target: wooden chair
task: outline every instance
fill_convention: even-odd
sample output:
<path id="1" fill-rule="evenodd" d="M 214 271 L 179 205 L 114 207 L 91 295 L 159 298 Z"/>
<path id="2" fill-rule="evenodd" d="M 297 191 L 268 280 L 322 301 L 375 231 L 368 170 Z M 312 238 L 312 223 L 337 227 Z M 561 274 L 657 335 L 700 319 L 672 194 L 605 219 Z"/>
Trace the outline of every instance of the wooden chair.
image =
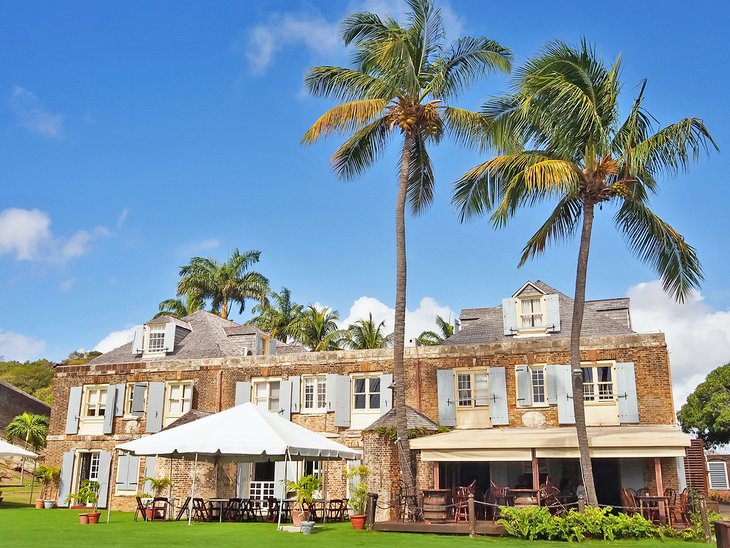
<path id="1" fill-rule="evenodd" d="M 648 496 L 650 495 L 650 491 L 648 488 L 644 487 L 643 487 L 636 491 L 636 495 L 639 496 Z"/>
<path id="2" fill-rule="evenodd" d="M 318 513 L 318 506 L 316 501 L 306 502 L 306 508 L 309 512 L 310 515 L 309 520 L 312 521 L 319 521 L 321 516 Z"/>
<path id="3" fill-rule="evenodd" d="M 470 493 L 470 486 L 462 486 L 457 488 L 456 495 L 454 499 L 454 522 L 464 522 L 468 521 L 468 497 Z"/>
<path id="4" fill-rule="evenodd" d="M 192 499 L 192 520 L 199 521 L 211 522 L 211 517 L 204 499 L 196 497 Z"/>
<path id="5" fill-rule="evenodd" d="M 547 484 L 538 490 L 538 499 L 541 505 L 546 506 L 552 515 L 561 514 L 567 511 L 560 498 L 560 490 L 549 484 Z"/>
<path id="6" fill-rule="evenodd" d="M 189 514 L 190 510 L 189 506 L 191 501 L 191 497 L 188 496 L 183 503 L 178 512 L 176 517 L 176 521 L 180 521 L 184 513 L 186 514 L 186 518 Z"/>
<path id="7" fill-rule="evenodd" d="M 509 488 L 499 486 L 492 481 L 490 483 L 490 487 L 487 493 L 486 502 L 491 505 L 488 508 L 492 516 L 492 522 L 494 523 L 499 516 L 499 506 L 514 506 L 514 497 L 509 492 Z"/>
<path id="8" fill-rule="evenodd" d="M 344 520 L 343 516 L 346 509 L 344 499 L 332 499 L 328 501 L 327 506 L 326 516 L 328 521 L 342 521 Z"/>
<path id="9" fill-rule="evenodd" d="M 168 501 L 166 497 L 155 497 L 152 502 L 152 516 L 151 520 L 165 521 L 167 518 Z"/>
<path id="10" fill-rule="evenodd" d="M 621 488 L 621 500 L 623 508 L 623 512 L 628 515 L 634 515 L 638 510 L 638 506 L 636 500 L 636 495 L 634 490 L 629 488 Z"/>
<path id="11" fill-rule="evenodd" d="M 684 526 L 689 526 L 690 522 L 688 515 L 688 505 L 689 493 L 686 487 L 679 496 L 676 504 L 670 505 L 669 510 L 673 522 L 675 523 L 682 522 Z"/>
<path id="12" fill-rule="evenodd" d="M 268 497 L 266 522 L 277 522 L 279 518 L 280 506 L 280 501 L 273 497 Z"/>
<path id="13" fill-rule="evenodd" d="M 238 498 L 230 498 L 223 508 L 222 521 L 231 521 L 235 522 L 242 521 L 243 517 L 243 503 L 242 499 Z"/>
<path id="14" fill-rule="evenodd" d="M 147 515 L 146 508 L 142 502 L 141 497 L 137 496 L 136 499 L 137 506 L 134 517 L 134 521 L 138 521 L 138 515 L 141 515 L 143 521 L 147 521 Z"/>

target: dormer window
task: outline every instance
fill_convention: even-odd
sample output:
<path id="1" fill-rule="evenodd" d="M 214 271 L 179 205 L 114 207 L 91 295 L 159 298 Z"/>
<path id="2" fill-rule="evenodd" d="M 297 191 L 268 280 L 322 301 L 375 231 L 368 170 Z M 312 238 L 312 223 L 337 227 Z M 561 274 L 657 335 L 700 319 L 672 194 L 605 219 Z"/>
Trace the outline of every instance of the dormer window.
<path id="1" fill-rule="evenodd" d="M 175 322 L 159 323 L 156 322 L 145 325 L 140 325 L 135 328 L 132 346 L 132 354 L 137 355 L 143 354 L 148 355 L 170 354 L 175 350 L 176 337 L 180 328 L 179 334 L 183 335 L 191 330 L 184 327 L 178 328 Z"/>
<path id="2" fill-rule="evenodd" d="M 165 351 L 165 326 L 150 326 L 147 350 L 147 352 L 152 353 L 156 353 Z"/>
<path id="3" fill-rule="evenodd" d="M 525 298 L 520 300 L 520 323 L 522 329 L 544 328 L 545 326 L 543 307 L 543 298 Z"/>
<path id="4" fill-rule="evenodd" d="M 509 336 L 543 336 L 550 333 L 560 332 L 560 320 L 559 297 L 557 293 L 548 294 L 538 286 L 528 282 L 516 293 L 510 298 L 503 299 L 502 306 L 503 317 L 504 335 Z"/>

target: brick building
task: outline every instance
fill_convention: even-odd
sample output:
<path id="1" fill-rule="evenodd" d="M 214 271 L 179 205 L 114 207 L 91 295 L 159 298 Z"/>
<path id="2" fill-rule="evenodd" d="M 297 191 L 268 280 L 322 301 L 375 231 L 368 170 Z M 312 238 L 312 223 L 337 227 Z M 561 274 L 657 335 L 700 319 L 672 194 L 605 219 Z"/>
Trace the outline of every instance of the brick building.
<path id="1" fill-rule="evenodd" d="M 101 507 L 113 497 L 114 507 L 132 509 L 145 476 L 171 476 L 173 496 L 187 496 L 191 480 L 190 462 L 121 455 L 112 459 L 115 445 L 170 426 L 190 413 L 213 413 L 249 400 L 348 446 L 364 449 L 364 461 L 370 468 L 369 486 L 387 502 L 398 490 L 397 455 L 386 428 L 369 428 L 392 408 L 392 350 L 347 351 L 308 353 L 271 340 L 264 332 L 199 311 L 181 320 L 160 317 L 137 329 L 134 341 L 78 367 L 57 367 L 47 457 L 51 464 L 62 464 L 61 501 L 86 477 L 102 482 Z M 476 480 L 482 492 L 491 482 L 513 486 L 530 477 L 530 483 L 549 477 L 555 484 L 579 477 L 570 384 L 569 353 L 571 299 L 541 282 L 527 283 L 498 307 L 463 310 L 460 331 L 442 346 L 406 348 L 406 398 L 422 437 L 412 440 L 420 488 L 449 488 Z M 586 410 L 600 501 L 610 503 L 617 500 L 619 487 L 684 487 L 682 457 L 689 440 L 675 428 L 668 355 L 663 334 L 636 334 L 631 329 L 628 298 L 587 302 L 582 342 Z M 199 467 L 197 485 L 204 487 L 203 496 L 282 496 L 283 463 L 258 463 L 249 465 L 213 465 Z M 328 497 L 346 496 L 344 462 L 294 462 L 286 477 L 306 473 L 323 474 Z M 430 435 L 436 428 L 449 431 Z"/>
<path id="2" fill-rule="evenodd" d="M 50 416 L 50 406 L 44 402 L 8 383 L 0 381 L 0 430 L 4 431 L 5 428 L 16 416 L 26 412 L 33 414 Z"/>

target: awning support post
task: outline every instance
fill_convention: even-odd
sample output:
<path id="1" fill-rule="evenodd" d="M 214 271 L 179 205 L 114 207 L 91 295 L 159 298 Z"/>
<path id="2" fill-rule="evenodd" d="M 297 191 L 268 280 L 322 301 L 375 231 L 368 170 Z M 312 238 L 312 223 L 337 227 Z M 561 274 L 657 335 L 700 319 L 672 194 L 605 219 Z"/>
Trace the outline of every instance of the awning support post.
<path id="1" fill-rule="evenodd" d="M 109 523 L 110 519 L 112 503 L 114 492 L 112 485 L 116 486 L 116 482 L 112 483 L 112 478 L 116 478 L 116 475 L 114 473 L 114 466 L 117 459 L 117 449 L 115 448 L 113 452 L 110 465 L 108 485 L 107 492 L 107 523 Z"/>
<path id="2" fill-rule="evenodd" d="M 281 516 L 283 512 L 283 508 L 286 497 L 287 489 L 287 473 L 288 469 L 287 460 L 290 459 L 289 450 L 288 446 L 285 451 L 284 468 L 284 483 L 282 489 L 282 498 L 280 502 L 279 507 L 277 529 L 279 532 L 282 528 L 281 523 Z"/>
<path id="3" fill-rule="evenodd" d="M 194 504 L 196 482 L 197 472 L 198 453 L 195 453 L 195 458 L 193 471 L 193 475 L 191 495 L 190 505 L 188 511 L 188 525 L 191 525 L 192 516 Z"/>
<path id="4" fill-rule="evenodd" d="M 657 493 L 658 496 L 662 496 L 664 492 L 663 480 L 662 476 L 661 461 L 660 457 L 654 457 L 655 477 Z"/>
<path id="5" fill-rule="evenodd" d="M 537 491 L 540 486 L 539 465 L 539 461 L 536 455 L 536 450 L 534 447 L 531 451 L 532 473 L 532 479 L 533 489 Z"/>

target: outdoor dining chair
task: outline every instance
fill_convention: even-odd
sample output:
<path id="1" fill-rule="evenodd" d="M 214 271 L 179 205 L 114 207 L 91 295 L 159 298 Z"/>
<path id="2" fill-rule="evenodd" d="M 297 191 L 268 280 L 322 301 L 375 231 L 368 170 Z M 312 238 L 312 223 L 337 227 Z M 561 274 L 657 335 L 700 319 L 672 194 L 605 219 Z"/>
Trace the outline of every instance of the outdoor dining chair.
<path id="1" fill-rule="evenodd" d="M 514 497 L 509 492 L 509 488 L 499 486 L 492 481 L 489 489 L 487 493 L 487 502 L 492 513 L 492 522 L 494 523 L 499 517 L 499 506 L 514 506 Z"/>
<path id="2" fill-rule="evenodd" d="M 188 496 L 183 503 L 178 512 L 176 517 L 176 521 L 180 521 L 184 513 L 186 516 L 186 518 L 189 514 L 190 510 L 189 506 L 191 501 L 191 497 Z"/>
<path id="3" fill-rule="evenodd" d="M 243 502 L 241 498 L 230 498 L 223 508 L 222 521 L 231 521 L 235 522 L 242 521 L 243 517 Z"/>
<path id="4" fill-rule="evenodd" d="M 168 500 L 164 497 L 155 497 L 152 502 L 152 521 L 158 520 L 163 521 L 167 519 Z"/>
<path id="5" fill-rule="evenodd" d="M 267 511 L 266 522 L 277 522 L 279 518 L 280 506 L 279 500 L 273 497 L 268 497 L 267 501 Z"/>
<path id="6" fill-rule="evenodd" d="M 192 499 L 192 520 L 199 521 L 205 521 L 210 522 L 211 520 L 210 514 L 204 499 L 196 497 Z"/>
<path id="7" fill-rule="evenodd" d="M 138 521 L 138 515 L 141 515 L 143 521 L 147 521 L 147 514 L 145 505 L 141 502 L 141 497 L 137 496 L 136 499 L 137 507 L 135 512 L 134 521 Z"/>

